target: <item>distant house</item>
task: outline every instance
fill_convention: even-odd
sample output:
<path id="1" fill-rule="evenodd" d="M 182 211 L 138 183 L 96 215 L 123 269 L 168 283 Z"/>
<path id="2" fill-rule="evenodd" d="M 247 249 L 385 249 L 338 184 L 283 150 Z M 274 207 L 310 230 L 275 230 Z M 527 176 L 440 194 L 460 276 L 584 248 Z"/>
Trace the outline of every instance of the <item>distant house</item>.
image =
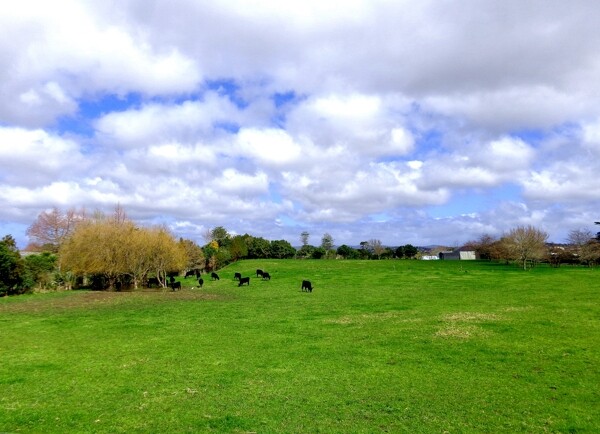
<path id="1" fill-rule="evenodd" d="M 438 256 L 440 260 L 477 260 L 476 252 L 464 247 L 451 251 L 446 251 L 440 252 Z"/>

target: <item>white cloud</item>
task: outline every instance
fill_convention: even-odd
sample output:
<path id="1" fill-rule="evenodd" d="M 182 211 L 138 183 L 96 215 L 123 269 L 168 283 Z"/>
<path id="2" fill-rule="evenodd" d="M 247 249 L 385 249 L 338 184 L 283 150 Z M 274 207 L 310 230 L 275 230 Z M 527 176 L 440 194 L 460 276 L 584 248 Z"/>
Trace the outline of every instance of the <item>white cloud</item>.
<path id="1" fill-rule="evenodd" d="M 421 233 L 423 241 L 446 237 L 443 231 L 471 233 L 504 229 L 504 224 L 531 222 L 558 230 L 569 211 L 588 218 L 596 211 L 599 201 L 594 183 L 600 149 L 600 60 L 600 9 L 593 0 L 567 4 L 558 0 L 487 2 L 468 0 L 458 3 L 351 0 L 343 5 L 327 0 L 300 2 L 220 2 L 124 0 L 120 2 L 41 1 L 25 0 L 6 6 L 0 13 L 0 95 L 0 220 L 13 216 L 30 219 L 38 207 L 65 205 L 112 208 L 117 201 L 146 221 L 168 220 L 173 226 L 192 231 L 218 224 L 243 232 L 258 228 L 279 238 L 305 226 L 369 240 L 369 230 L 381 235 L 393 231 L 400 242 Z M 481 198 L 494 189 L 509 192 L 504 202 L 475 206 L 468 194 L 476 190 Z M 432 204 L 451 217 L 441 223 L 428 216 Z"/>
<path id="2" fill-rule="evenodd" d="M 68 177 L 84 171 L 88 164 L 81 153 L 78 145 L 75 141 L 50 134 L 40 129 L 32 130 L 10 127 L 0 127 L 0 165 L 1 171 L 0 180 L 14 185 L 33 186 L 60 177 Z"/>
<path id="3" fill-rule="evenodd" d="M 250 158 L 264 164 L 277 166 L 288 165 L 295 163 L 301 158 L 302 152 L 302 148 L 286 131 L 278 129 L 265 129 L 243 128 L 239 133 L 236 140 L 237 142 L 234 151 L 239 158 Z"/>

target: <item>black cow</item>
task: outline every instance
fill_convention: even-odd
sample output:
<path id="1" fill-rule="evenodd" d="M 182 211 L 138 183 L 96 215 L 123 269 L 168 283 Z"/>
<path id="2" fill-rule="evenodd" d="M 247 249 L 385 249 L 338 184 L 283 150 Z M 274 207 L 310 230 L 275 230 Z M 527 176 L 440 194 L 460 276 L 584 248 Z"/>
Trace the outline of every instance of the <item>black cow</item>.
<path id="1" fill-rule="evenodd" d="M 200 288 L 202 288 L 204 281 L 202 278 L 199 278 L 198 281 Z"/>
<path id="2" fill-rule="evenodd" d="M 152 287 L 154 285 L 159 286 L 160 284 L 159 279 L 156 277 L 149 277 L 147 283 L 148 288 Z"/>
<path id="3" fill-rule="evenodd" d="M 186 272 L 184 278 L 186 278 L 192 276 L 194 277 L 197 276 L 197 271 L 195 270 L 190 270 Z"/>
<path id="4" fill-rule="evenodd" d="M 256 272 L 256 277 L 263 277 L 263 270 L 259 269 L 257 269 Z"/>
<path id="5" fill-rule="evenodd" d="M 262 279 L 265 280 L 270 280 L 271 277 L 269 273 L 267 272 L 263 272 Z"/>
<path id="6" fill-rule="evenodd" d="M 241 273 L 236 272 L 234 275 L 234 280 L 238 280 L 238 282 L 241 278 Z"/>
<path id="7" fill-rule="evenodd" d="M 172 286 L 172 290 L 175 291 L 182 288 L 181 286 L 181 282 L 174 282 L 170 285 Z"/>
<path id="8" fill-rule="evenodd" d="M 245 282 L 249 287 L 250 280 L 250 277 L 241 277 L 239 281 L 238 286 L 242 286 Z"/>
<path id="9" fill-rule="evenodd" d="M 211 280 L 220 280 L 220 279 L 217 273 L 213 272 L 211 274 Z"/>
<path id="10" fill-rule="evenodd" d="M 313 288 L 311 282 L 307 280 L 303 280 L 302 283 L 302 291 L 311 292 Z"/>

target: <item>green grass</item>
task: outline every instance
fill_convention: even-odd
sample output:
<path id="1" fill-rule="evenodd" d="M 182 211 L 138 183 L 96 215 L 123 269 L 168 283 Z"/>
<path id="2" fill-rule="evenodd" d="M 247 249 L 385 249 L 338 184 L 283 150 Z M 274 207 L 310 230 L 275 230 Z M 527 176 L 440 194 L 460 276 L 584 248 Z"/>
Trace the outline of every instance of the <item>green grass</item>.
<path id="1" fill-rule="evenodd" d="M 108 433 L 157 432 L 359 433 L 392 432 L 397 433 L 600 432 L 600 270 L 583 268 L 538 268 L 525 272 L 509 265 L 469 262 L 383 261 L 243 261 L 220 271 L 221 280 L 213 282 L 206 275 L 204 289 L 190 288 L 197 282 L 188 278 L 182 291 L 115 293 L 78 291 L 0 298 L 0 432 L 104 432 Z M 257 267 L 271 272 L 271 282 L 252 277 L 250 286 L 238 288 L 232 278 L 235 271 L 252 276 Z M 301 279 L 311 279 L 315 288 L 313 293 L 300 292 Z"/>

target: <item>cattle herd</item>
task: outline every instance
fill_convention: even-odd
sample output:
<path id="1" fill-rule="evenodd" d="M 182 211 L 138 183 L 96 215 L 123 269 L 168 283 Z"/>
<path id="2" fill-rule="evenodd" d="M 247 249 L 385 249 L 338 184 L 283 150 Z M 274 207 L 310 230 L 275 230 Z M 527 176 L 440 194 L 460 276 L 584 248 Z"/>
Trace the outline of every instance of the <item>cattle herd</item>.
<path id="1" fill-rule="evenodd" d="M 194 270 L 186 271 L 184 278 L 193 277 L 197 279 L 199 287 L 202 288 L 204 284 L 204 280 L 201 276 L 201 271 L 196 269 Z M 240 272 L 235 272 L 233 279 L 238 281 L 238 287 L 245 285 L 250 286 L 250 276 L 243 277 Z M 168 286 L 174 291 L 181 289 L 182 286 L 180 281 L 176 281 L 174 276 L 169 276 Z M 271 275 L 267 272 L 257 268 L 255 277 L 260 278 L 264 281 L 271 280 Z M 313 288 L 312 283 L 307 280 L 303 280 L 301 286 L 301 292 L 312 292 Z M 156 277 L 150 277 L 147 281 L 147 286 L 152 287 L 153 285 L 160 286 L 160 280 Z M 211 272 L 211 281 L 221 280 L 219 276 L 216 272 Z"/>

